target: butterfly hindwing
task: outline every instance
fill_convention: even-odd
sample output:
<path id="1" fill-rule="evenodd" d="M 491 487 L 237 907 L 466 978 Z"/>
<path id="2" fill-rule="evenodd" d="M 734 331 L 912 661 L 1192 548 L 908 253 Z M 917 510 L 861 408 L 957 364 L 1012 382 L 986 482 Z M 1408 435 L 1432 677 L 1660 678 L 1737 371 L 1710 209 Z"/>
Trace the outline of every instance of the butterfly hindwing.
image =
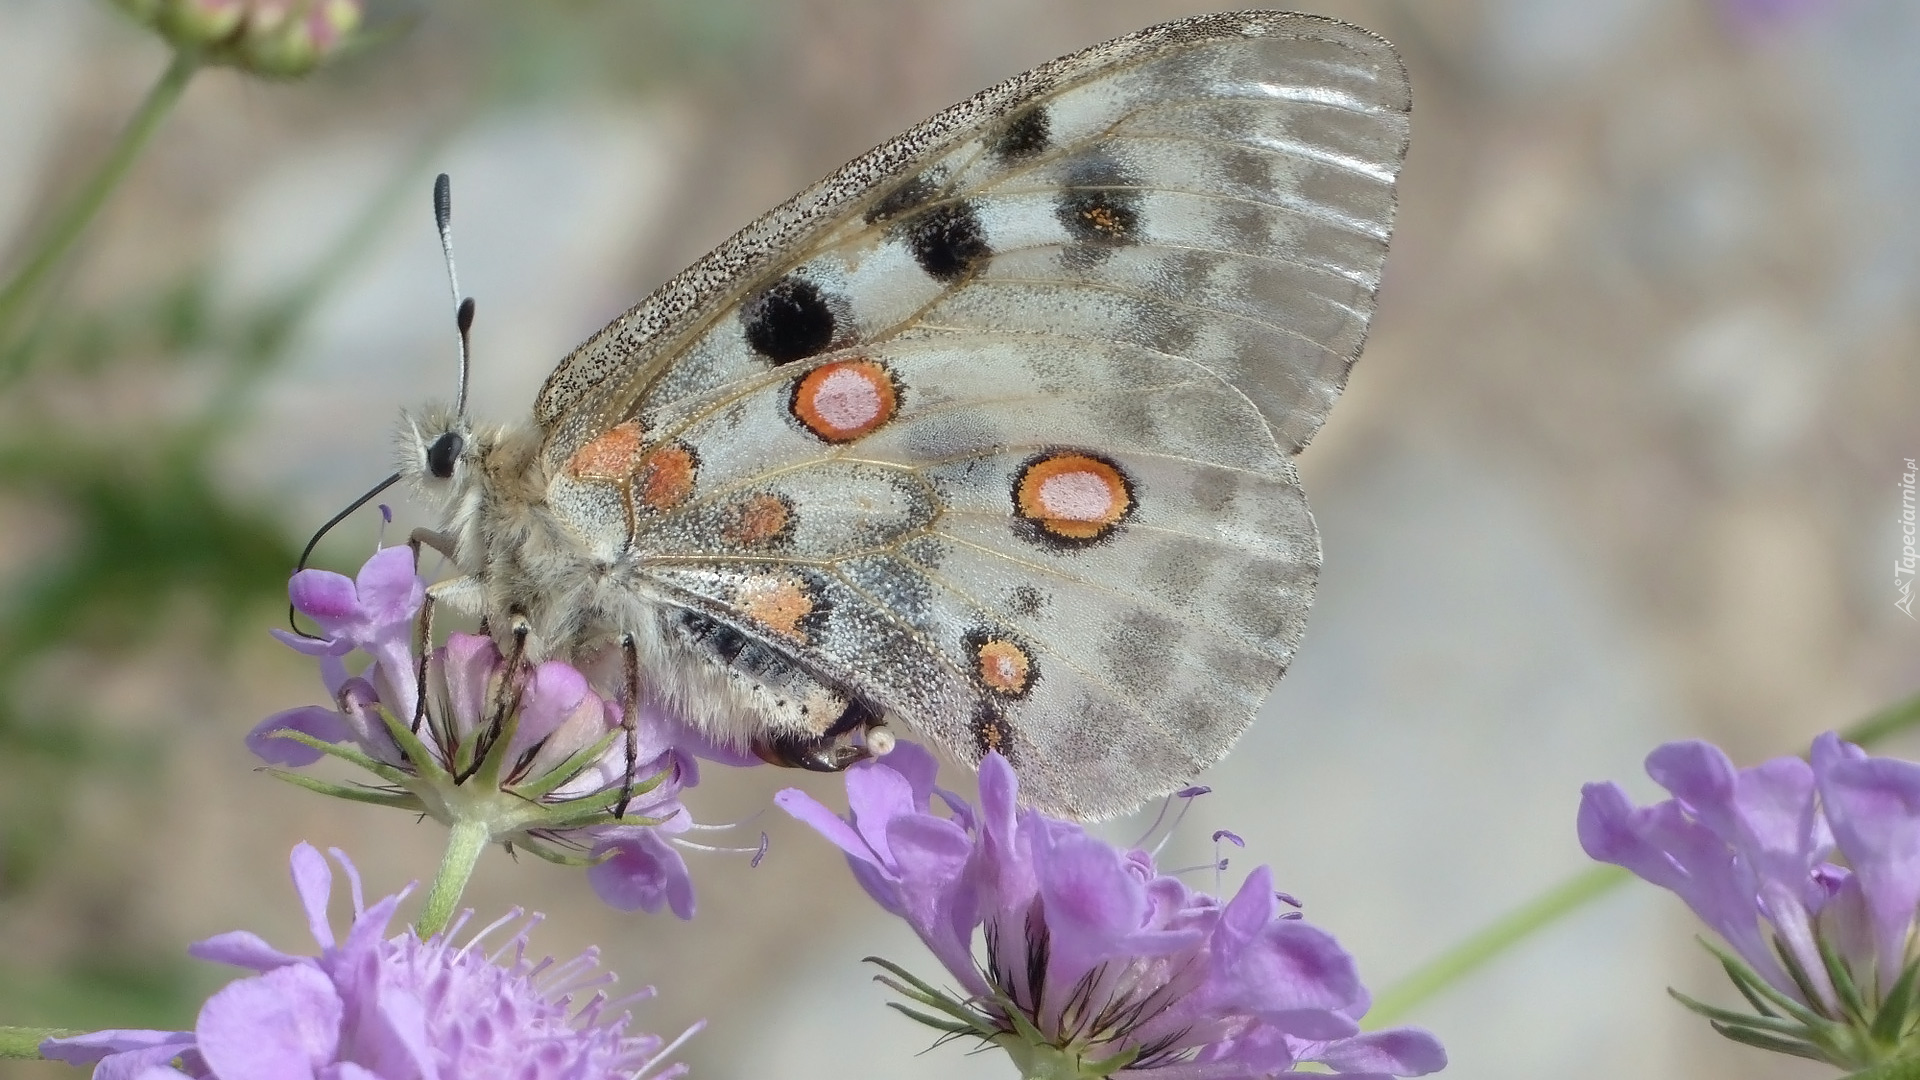
<path id="1" fill-rule="evenodd" d="M 1406 143 L 1406 77 L 1388 45 L 1349 26 L 1313 17 L 1258 12 L 1196 17 L 1078 53 L 986 91 L 864 156 L 739 234 L 579 349 L 549 380 L 537 404 L 554 505 L 596 533 L 625 537 L 658 592 L 727 622 L 896 716 L 961 759 L 1005 751 L 1034 802 L 1058 811 L 1101 816 L 1177 787 L 1224 752 L 1284 670 L 1300 637 L 1319 564 L 1318 538 L 1289 460 L 1323 421 L 1365 336 L 1393 213 L 1393 180 Z"/>

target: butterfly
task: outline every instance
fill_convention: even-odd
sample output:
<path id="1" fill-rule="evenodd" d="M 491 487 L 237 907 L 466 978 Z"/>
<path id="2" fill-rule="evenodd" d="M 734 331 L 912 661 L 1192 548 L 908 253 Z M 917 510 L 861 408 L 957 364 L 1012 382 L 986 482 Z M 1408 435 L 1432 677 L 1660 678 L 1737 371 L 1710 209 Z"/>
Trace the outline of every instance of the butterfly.
<path id="1" fill-rule="evenodd" d="M 403 419 L 402 473 L 443 509 L 440 528 L 419 535 L 457 570 L 428 590 L 432 604 L 479 617 L 525 656 L 574 658 L 617 642 L 633 689 L 645 686 L 711 735 L 781 763 L 833 770 L 887 747 L 894 723 L 969 764 L 996 750 L 1009 760 L 1030 803 L 1075 818 L 1110 816 L 1177 789 L 1226 752 L 1284 672 L 1300 640 L 1321 560 L 1318 535 L 1291 461 L 1320 426 L 1361 350 L 1387 250 L 1410 114 L 1407 76 L 1391 45 L 1361 29 L 1317 16 L 1255 11 L 1187 17 L 1072 54 L 983 91 L 872 150 L 758 219 L 581 345 L 545 380 L 527 424 L 476 425 L 461 402 Z"/>

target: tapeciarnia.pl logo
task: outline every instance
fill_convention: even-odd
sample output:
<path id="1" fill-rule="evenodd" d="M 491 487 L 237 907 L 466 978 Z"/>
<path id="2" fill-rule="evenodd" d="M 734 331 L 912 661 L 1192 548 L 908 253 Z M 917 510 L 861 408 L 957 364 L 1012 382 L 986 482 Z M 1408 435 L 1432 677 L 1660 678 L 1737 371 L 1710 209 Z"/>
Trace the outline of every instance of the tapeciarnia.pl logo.
<path id="1" fill-rule="evenodd" d="M 1917 561 L 1920 557 L 1916 552 L 1916 474 L 1920 472 L 1914 459 L 1904 459 L 1904 471 L 1900 482 L 1902 505 L 1900 517 L 1902 537 L 1901 557 L 1896 560 L 1894 568 L 1897 597 L 1894 605 L 1912 618 L 1920 620 L 1913 611 L 1913 591 Z"/>

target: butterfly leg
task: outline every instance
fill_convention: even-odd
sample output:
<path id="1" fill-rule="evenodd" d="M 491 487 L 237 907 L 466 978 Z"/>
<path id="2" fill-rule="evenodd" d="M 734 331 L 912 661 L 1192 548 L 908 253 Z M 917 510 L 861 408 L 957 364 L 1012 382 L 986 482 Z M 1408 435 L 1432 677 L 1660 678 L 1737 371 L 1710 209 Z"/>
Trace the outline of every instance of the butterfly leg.
<path id="1" fill-rule="evenodd" d="M 473 763 L 455 779 L 463 782 L 475 772 L 486 758 L 493 742 L 499 738 L 508 715 L 517 703 L 525 683 L 523 669 L 526 665 L 528 640 L 531 635 L 531 623 L 526 614 L 516 607 L 508 611 L 508 644 L 504 674 L 488 718 L 484 740 L 475 747 Z"/>
<path id="2" fill-rule="evenodd" d="M 631 633 L 621 635 L 620 643 L 624 662 L 625 686 L 625 699 L 622 703 L 622 724 L 625 742 L 625 777 L 620 798 L 614 809 L 614 818 L 623 818 L 634 792 L 634 782 L 637 765 L 637 719 L 640 706 L 640 665 L 636 639 Z"/>

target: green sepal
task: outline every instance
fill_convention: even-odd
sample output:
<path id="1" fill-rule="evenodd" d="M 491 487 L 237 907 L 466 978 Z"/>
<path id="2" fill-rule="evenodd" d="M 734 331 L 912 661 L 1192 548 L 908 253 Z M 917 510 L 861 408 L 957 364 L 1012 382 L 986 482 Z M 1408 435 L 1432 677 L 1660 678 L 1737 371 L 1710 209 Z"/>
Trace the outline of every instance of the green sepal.
<path id="1" fill-rule="evenodd" d="M 887 1006 L 903 1014 L 920 1023 L 954 1035 L 976 1035 L 981 1033 L 977 1026 L 944 1019 L 920 1011 L 898 1002 L 886 1002 Z"/>
<path id="2" fill-rule="evenodd" d="M 357 748 L 324 741 L 291 728 L 282 728 L 270 733 L 272 737 L 290 740 L 373 773 L 390 784 L 403 785 L 411 779 L 410 775 L 401 769 L 373 758 Z"/>
<path id="3" fill-rule="evenodd" d="M 1131 1064 L 1140 1055 L 1140 1048 L 1136 1047 L 1099 1061 L 1083 1062 L 1082 1066 L 1091 1077 L 1107 1077 Z"/>
<path id="4" fill-rule="evenodd" d="M 1786 1037 L 1803 1035 L 1807 1030 L 1805 1025 L 1776 1017 L 1748 1015 L 1709 1005 L 1669 987 L 1668 994 L 1690 1010 L 1712 1021 L 1749 1028 Z"/>
<path id="5" fill-rule="evenodd" d="M 552 811 L 543 814 L 529 828 L 549 829 L 555 831 L 599 825 L 623 825 L 656 826 L 668 819 L 633 815 L 617 818 L 610 812 L 613 805 L 617 804 L 623 793 L 618 787 L 578 799 L 552 805 Z"/>
<path id="6" fill-rule="evenodd" d="M 1818 1002 L 1822 1000 L 1817 990 L 1812 984 L 1810 976 L 1794 955 L 1775 938 L 1773 942 L 1775 953 L 1804 1000 L 1808 1002 Z M 1801 1008 L 1809 1011 L 1809 1015 L 1820 1016 L 1818 1012 L 1803 1006 Z"/>
<path id="7" fill-rule="evenodd" d="M 881 957 L 867 956 L 862 960 L 880 967 L 901 981 L 877 975 L 874 980 L 906 997 L 952 1016 L 987 1037 L 999 1034 L 999 1029 L 987 1025 L 979 1013 L 896 964 Z"/>
<path id="8" fill-rule="evenodd" d="M 1761 1032 L 1717 1021 L 1709 1021 L 1714 1030 L 1731 1040 L 1762 1049 L 1832 1064 L 1828 1054 L 1817 1046 L 1803 1041 L 1778 1038 Z"/>
<path id="9" fill-rule="evenodd" d="M 1920 1056 L 1913 1056 L 1880 1063 L 1861 1071 L 1847 1075 L 1843 1080 L 1920 1080 Z"/>
<path id="10" fill-rule="evenodd" d="M 587 765 L 598 759 L 611 749 L 621 732 L 617 730 L 607 734 L 597 743 L 578 751 L 536 780 L 515 785 L 512 789 L 515 793 L 534 800 L 542 799 L 570 781 Z M 636 782 L 632 790 L 634 796 L 650 792 L 666 778 L 668 770 L 664 769 L 641 782 Z"/>
<path id="11" fill-rule="evenodd" d="M 1828 976 L 1835 989 L 1840 1005 L 1848 1020 L 1857 1026 L 1867 1026 L 1870 1010 L 1854 979 L 1851 968 L 1832 946 L 1825 936 L 1816 934 L 1815 942 Z M 1880 1021 L 1876 1016 L 1875 1023 Z"/>
<path id="12" fill-rule="evenodd" d="M 1756 994 L 1774 1007 L 1809 1027 L 1813 1027 L 1830 1022 L 1800 1002 L 1789 997 L 1768 983 L 1738 958 L 1704 939 L 1697 939 L 1707 949 L 1721 960 L 1723 968 L 1748 999 L 1755 1002 L 1757 1008 L 1770 1015 L 1773 1011 L 1755 1001 Z"/>
<path id="13" fill-rule="evenodd" d="M 1869 1033 L 1874 1042 L 1889 1046 L 1898 1046 L 1910 1028 L 1916 1003 L 1915 996 L 1916 977 L 1920 974 L 1920 964 L 1909 964 L 1882 1001 L 1879 1012 L 1874 1018 Z"/>
<path id="14" fill-rule="evenodd" d="M 395 808 L 426 814 L 428 810 L 417 797 L 408 792 L 387 792 L 361 786 L 340 785 L 318 780 L 296 772 L 271 767 L 261 770 L 272 776 L 316 793 L 352 801 Z"/>
<path id="15" fill-rule="evenodd" d="M 385 709 L 377 709 L 378 713 L 397 746 L 412 764 L 416 775 L 433 786 L 443 788 L 452 785 L 453 776 L 440 765 L 436 756 L 408 725 L 400 721 Z"/>

